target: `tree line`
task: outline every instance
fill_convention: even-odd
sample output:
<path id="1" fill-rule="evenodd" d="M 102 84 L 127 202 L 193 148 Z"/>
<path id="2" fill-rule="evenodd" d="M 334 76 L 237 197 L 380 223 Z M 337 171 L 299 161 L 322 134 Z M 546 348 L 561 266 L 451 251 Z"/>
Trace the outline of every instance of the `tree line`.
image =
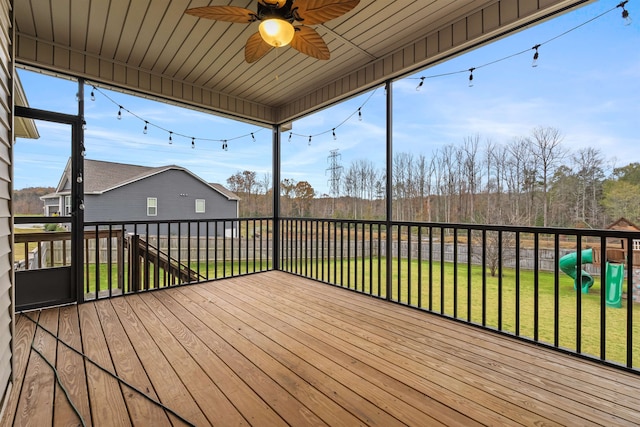
<path id="1" fill-rule="evenodd" d="M 572 150 L 563 144 L 564 137 L 559 129 L 552 127 L 537 127 L 528 135 L 501 143 L 475 135 L 467 137 L 459 144 L 451 144 L 440 147 L 429 156 L 402 152 L 393 155 L 393 219 L 403 221 L 416 221 L 602 228 L 621 216 L 636 222 L 640 217 L 640 163 L 632 163 L 617 168 L 595 147 Z M 309 182 L 283 179 L 280 186 L 282 216 L 290 216 L 359 219 L 384 219 L 386 176 L 384 168 L 377 167 L 369 159 L 357 159 L 345 168 L 337 171 L 340 191 L 339 195 L 317 194 Z M 254 171 L 237 172 L 226 181 L 230 189 L 241 197 L 240 210 L 242 216 L 271 215 L 271 177 L 268 173 L 259 179 Z"/>
<path id="2" fill-rule="evenodd" d="M 51 193 L 55 192 L 55 187 L 29 187 L 13 191 L 12 204 L 13 211 L 18 214 L 37 215 L 43 215 L 43 203 L 40 197 Z"/>

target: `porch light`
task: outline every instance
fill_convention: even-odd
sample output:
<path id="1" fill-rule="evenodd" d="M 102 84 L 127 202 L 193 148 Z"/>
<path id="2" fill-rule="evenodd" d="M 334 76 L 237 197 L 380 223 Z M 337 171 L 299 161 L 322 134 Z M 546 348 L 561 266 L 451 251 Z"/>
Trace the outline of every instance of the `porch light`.
<path id="1" fill-rule="evenodd" d="M 274 18 L 262 21 L 259 26 L 259 31 L 264 41 L 274 47 L 282 47 L 288 45 L 292 40 L 294 36 L 295 30 L 292 24 L 282 19 Z"/>

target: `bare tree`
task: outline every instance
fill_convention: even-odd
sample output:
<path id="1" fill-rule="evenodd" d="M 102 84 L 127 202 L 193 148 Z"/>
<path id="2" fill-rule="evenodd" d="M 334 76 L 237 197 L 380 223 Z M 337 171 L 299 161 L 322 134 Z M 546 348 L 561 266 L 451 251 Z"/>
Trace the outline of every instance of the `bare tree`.
<path id="1" fill-rule="evenodd" d="M 549 181 L 555 169 L 561 162 L 564 158 L 567 152 L 561 145 L 563 138 L 560 131 L 556 128 L 550 127 L 537 127 L 533 129 L 531 137 L 527 138 L 532 155 L 535 159 L 538 166 L 538 175 L 541 180 L 541 184 L 543 204 L 543 226 L 547 227 L 548 223 L 549 200 L 548 197 Z"/>
<path id="2" fill-rule="evenodd" d="M 481 165 L 478 155 L 480 137 L 478 134 L 465 138 L 462 153 L 463 175 L 466 179 L 467 199 L 467 219 L 472 222 L 475 220 L 475 199 L 481 180 L 481 175 L 480 171 Z"/>
<path id="3" fill-rule="evenodd" d="M 603 168 L 604 166 L 604 158 L 599 150 L 591 147 L 579 149 L 572 157 L 576 170 L 576 175 L 579 187 L 579 219 L 586 224 L 594 224 L 598 221 L 599 207 L 599 201 L 602 196 L 602 186 L 605 176 Z"/>

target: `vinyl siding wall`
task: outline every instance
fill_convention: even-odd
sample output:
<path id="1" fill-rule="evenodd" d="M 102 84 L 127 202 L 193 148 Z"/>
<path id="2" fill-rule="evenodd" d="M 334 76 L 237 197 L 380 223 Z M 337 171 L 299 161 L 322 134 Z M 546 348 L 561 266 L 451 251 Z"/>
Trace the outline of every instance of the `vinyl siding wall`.
<path id="1" fill-rule="evenodd" d="M 237 218 L 237 201 L 231 201 L 210 187 L 185 172 L 177 170 L 168 170 L 104 193 L 99 195 L 85 195 L 85 222 L 102 221 L 153 221 L 180 220 L 199 220 L 219 218 Z M 157 216 L 147 216 L 147 201 L 149 197 L 157 198 Z M 195 199 L 205 199 L 205 213 L 199 213 L 195 212 Z"/>
<path id="2" fill-rule="evenodd" d="M 12 219 L 11 215 L 12 171 L 12 138 L 12 76 L 13 58 L 11 41 L 12 21 L 11 5 L 9 0 L 0 0 L 0 137 L 0 397 L 5 398 L 11 379 L 12 368 L 11 364 L 12 348 L 13 308 L 12 302 L 13 280 L 12 255 Z"/>

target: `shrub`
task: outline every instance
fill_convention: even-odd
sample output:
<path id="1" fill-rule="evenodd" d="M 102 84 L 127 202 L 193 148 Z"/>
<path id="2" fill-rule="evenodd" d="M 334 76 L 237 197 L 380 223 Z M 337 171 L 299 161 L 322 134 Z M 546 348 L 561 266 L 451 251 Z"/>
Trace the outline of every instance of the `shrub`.
<path id="1" fill-rule="evenodd" d="M 57 231 L 59 225 L 51 223 L 45 225 L 44 230 L 50 232 Z"/>

